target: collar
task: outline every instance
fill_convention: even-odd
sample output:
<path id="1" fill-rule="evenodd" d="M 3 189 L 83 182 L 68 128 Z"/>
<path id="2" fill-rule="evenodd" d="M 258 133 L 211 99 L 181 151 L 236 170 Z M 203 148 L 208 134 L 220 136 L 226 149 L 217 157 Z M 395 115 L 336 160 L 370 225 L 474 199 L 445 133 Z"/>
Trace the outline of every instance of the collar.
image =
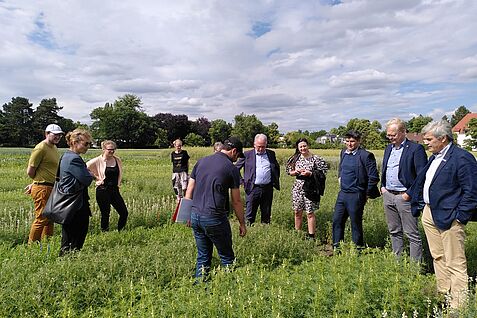
<path id="1" fill-rule="evenodd" d="M 444 157 L 448 151 L 451 145 L 452 145 L 451 141 L 447 146 L 444 147 L 441 151 L 436 154 L 434 154 L 436 158 Z"/>
<path id="2" fill-rule="evenodd" d="M 404 138 L 403 142 L 398 146 L 400 147 L 394 147 L 396 146 L 392 145 L 392 149 L 395 150 L 399 150 L 404 147 L 407 140 L 407 138 Z"/>
<path id="3" fill-rule="evenodd" d="M 266 155 L 266 150 L 262 153 L 258 153 L 254 148 L 255 155 L 261 156 Z"/>
<path id="4" fill-rule="evenodd" d="M 347 149 L 345 150 L 345 154 L 349 154 L 354 156 L 354 154 L 355 156 L 359 148 L 360 147 L 358 147 L 352 151 L 350 151 Z"/>
<path id="5" fill-rule="evenodd" d="M 224 156 L 233 163 L 232 158 L 231 158 L 226 154 L 221 151 L 217 152 L 213 155 L 217 155 Z"/>

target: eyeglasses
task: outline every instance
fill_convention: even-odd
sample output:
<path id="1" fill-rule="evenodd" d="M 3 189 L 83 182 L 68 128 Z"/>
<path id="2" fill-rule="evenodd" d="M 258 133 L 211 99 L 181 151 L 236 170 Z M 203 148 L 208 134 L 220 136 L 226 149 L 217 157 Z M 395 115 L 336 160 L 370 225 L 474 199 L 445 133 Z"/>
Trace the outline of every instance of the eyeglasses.
<path id="1" fill-rule="evenodd" d="M 92 142 L 86 142 L 82 141 L 83 146 L 88 147 L 90 147 L 92 144 Z"/>
<path id="2" fill-rule="evenodd" d="M 104 149 L 107 151 L 111 152 L 115 152 L 116 149 Z"/>

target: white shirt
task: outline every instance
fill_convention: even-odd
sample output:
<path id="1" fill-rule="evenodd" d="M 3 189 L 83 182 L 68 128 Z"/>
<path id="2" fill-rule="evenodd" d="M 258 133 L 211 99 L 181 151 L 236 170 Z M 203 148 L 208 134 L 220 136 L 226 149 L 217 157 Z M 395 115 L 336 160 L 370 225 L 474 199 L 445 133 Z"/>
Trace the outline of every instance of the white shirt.
<path id="1" fill-rule="evenodd" d="M 429 191 L 430 186 L 432 181 L 439 166 L 444 159 L 444 157 L 450 147 L 451 143 L 450 143 L 442 149 L 439 153 L 434 155 L 436 157 L 435 158 L 430 165 L 426 173 L 426 177 L 423 190 L 423 197 L 424 201 L 426 204 L 430 204 Z"/>

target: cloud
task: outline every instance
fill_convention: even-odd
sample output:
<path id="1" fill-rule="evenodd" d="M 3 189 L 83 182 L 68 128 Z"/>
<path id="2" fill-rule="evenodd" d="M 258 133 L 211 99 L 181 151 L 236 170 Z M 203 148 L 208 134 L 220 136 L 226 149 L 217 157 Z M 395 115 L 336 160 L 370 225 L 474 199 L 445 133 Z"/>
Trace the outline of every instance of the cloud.
<path id="1" fill-rule="evenodd" d="M 0 96 L 4 103 L 17 96 L 25 96 L 37 106 L 42 98 L 55 97 L 64 108 L 62 114 L 76 120 L 89 121 L 89 111 L 126 93 L 141 96 L 145 110 L 152 115 L 160 112 L 185 113 L 191 118 L 205 116 L 211 120 L 221 118 L 230 122 L 237 113 L 255 113 L 264 123 L 277 122 L 282 132 L 298 129 L 328 129 L 345 124 L 351 118 L 357 117 L 383 121 L 396 115 L 408 120 L 413 112 L 438 116 L 463 104 L 472 110 L 477 111 L 477 40 L 475 36 L 477 3 L 470 0 L 449 1 L 409 0 L 373 1 L 369 0 L 329 1 L 323 0 L 231 1 L 189 0 L 172 2 L 163 0 L 127 1 L 20 1 L 0 1 Z"/>

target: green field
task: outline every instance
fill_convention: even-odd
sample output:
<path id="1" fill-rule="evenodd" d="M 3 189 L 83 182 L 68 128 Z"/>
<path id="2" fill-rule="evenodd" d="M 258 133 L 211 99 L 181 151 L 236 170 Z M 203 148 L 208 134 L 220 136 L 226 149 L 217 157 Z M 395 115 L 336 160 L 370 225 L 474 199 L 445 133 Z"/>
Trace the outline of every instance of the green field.
<path id="1" fill-rule="evenodd" d="M 277 157 L 282 166 L 281 191 L 275 191 L 271 226 L 256 225 L 249 228 L 246 238 L 238 237 L 238 223 L 232 219 L 237 266 L 232 272 L 226 272 L 217 267 L 209 284 L 193 286 L 196 251 L 191 228 L 169 222 L 175 203 L 171 182 L 170 150 L 118 150 L 125 169 L 122 190 L 130 215 L 125 231 L 101 233 L 99 223 L 99 211 L 94 198 L 94 187 L 89 188 L 93 213 L 83 251 L 62 258 L 58 257 L 61 228 L 56 226 L 54 237 L 47 243 L 27 246 L 26 242 L 33 217 L 31 200 L 22 190 L 29 182 L 25 172 L 30 149 L 0 148 L 0 308 L 0 317 L 439 317 L 443 301 L 435 292 L 435 280 L 428 262 L 421 265 L 410 263 L 406 257 L 397 262 L 390 249 L 381 199 L 370 200 L 365 209 L 364 226 L 365 240 L 369 248 L 358 255 L 352 246 L 345 245 L 342 254 L 333 256 L 330 246 L 332 212 L 338 190 L 337 179 L 338 150 L 313 150 L 330 164 L 325 195 L 317 215 L 317 240 L 313 242 L 304 239 L 305 235 L 294 230 L 294 219 L 291 207 L 291 186 L 294 179 L 285 174 L 284 163 L 294 150 L 277 150 Z M 473 223 L 467 226 L 468 235 L 466 245 L 469 273 L 474 278 L 477 273 L 477 225 Z M 477 309 L 473 278 L 471 300 L 461 317 L 477 317 Z M 212 153 L 212 148 L 186 148 L 191 156 L 192 165 L 201 157 Z M 91 150 L 84 156 L 86 160 L 100 154 L 99 150 Z M 116 228 L 117 214 L 112 210 L 111 229 Z M 375 152 L 378 162 L 383 158 L 381 151 Z M 219 265 L 218 257 L 214 254 L 213 266 Z M 346 233 L 346 241 L 351 241 L 349 228 Z"/>

